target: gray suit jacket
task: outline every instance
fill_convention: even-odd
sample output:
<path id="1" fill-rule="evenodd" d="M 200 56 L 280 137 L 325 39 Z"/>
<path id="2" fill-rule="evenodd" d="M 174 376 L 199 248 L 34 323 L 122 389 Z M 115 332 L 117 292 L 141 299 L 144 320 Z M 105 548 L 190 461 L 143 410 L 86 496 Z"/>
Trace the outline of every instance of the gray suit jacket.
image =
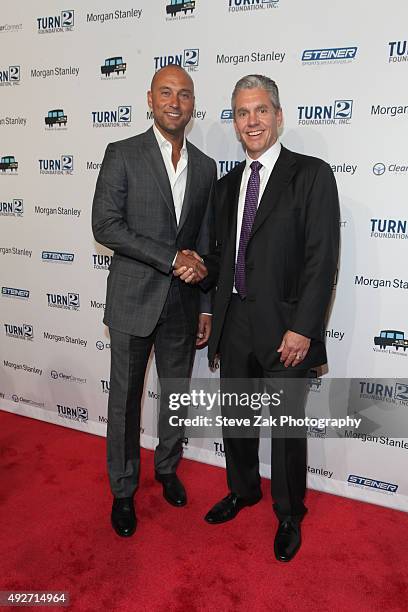
<path id="1" fill-rule="evenodd" d="M 152 128 L 146 132 L 128 139 L 108 144 L 97 181 L 92 212 L 92 226 L 95 240 L 113 250 L 114 254 L 107 282 L 107 293 L 104 323 L 112 328 L 125 333 L 144 337 L 150 334 L 157 323 L 165 302 L 172 277 L 172 264 L 177 250 L 192 249 L 203 255 L 211 252 L 213 245 L 213 191 L 216 178 L 216 163 L 187 141 L 188 158 L 187 181 L 180 221 L 177 225 L 170 184 L 160 150 Z M 211 312 L 210 297 L 197 286 L 190 286 L 180 281 L 180 289 L 186 315 L 191 325 L 191 331 L 195 334 L 199 312 Z"/>

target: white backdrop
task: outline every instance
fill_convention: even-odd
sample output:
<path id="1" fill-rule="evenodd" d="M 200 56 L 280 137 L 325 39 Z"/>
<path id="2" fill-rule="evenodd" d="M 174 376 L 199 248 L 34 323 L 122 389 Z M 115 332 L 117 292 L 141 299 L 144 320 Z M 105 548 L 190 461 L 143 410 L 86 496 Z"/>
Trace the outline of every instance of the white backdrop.
<path id="1" fill-rule="evenodd" d="M 105 436 L 109 375 L 109 336 L 102 323 L 109 252 L 94 242 L 90 228 L 91 203 L 98 170 L 106 144 L 146 130 L 152 123 L 145 96 L 154 70 L 170 62 L 181 62 L 191 73 L 196 86 L 196 112 L 189 128 L 189 139 L 215 159 L 222 175 L 244 156 L 235 138 L 230 115 L 230 93 L 238 77 L 255 72 L 269 75 L 279 83 L 285 118 L 282 142 L 293 150 L 321 157 L 332 165 L 339 187 L 342 215 L 342 254 L 336 289 L 337 295 L 327 329 L 330 373 L 310 388 L 308 414 L 334 413 L 340 404 L 354 406 L 363 401 L 381 419 L 396 410 L 398 426 L 394 437 L 329 438 L 326 432 L 309 431 L 309 487 L 408 510 L 406 418 L 408 391 L 394 380 L 408 375 L 408 352 L 391 344 L 384 350 L 373 344 L 381 329 L 408 332 L 408 302 L 406 185 L 408 172 L 406 140 L 408 46 L 406 29 L 408 6 L 397 0 L 388 0 L 386 13 L 374 4 L 317 0 L 196 0 L 194 10 L 173 16 L 166 14 L 166 0 L 75 1 L 68 4 L 45 0 L 7 4 L 0 15 L 0 157 L 14 156 L 19 166 L 15 171 L 0 161 L 1 363 L 0 408 Z M 152 448 L 157 388 L 153 363 L 147 376 L 142 437 L 144 445 Z M 223 465 L 222 441 L 190 439 L 185 444 L 185 457 Z M 101 75 L 101 65 L 112 56 L 122 56 L 127 68 L 123 74 Z M 67 125 L 46 127 L 45 118 L 50 110 L 63 109 Z M 195 374 L 207 378 L 206 350 L 196 357 Z M 262 441 L 262 474 L 269 476 L 269 443 Z M 355 377 L 350 383 L 338 382 L 339 377 Z M 386 389 L 379 379 L 389 379 Z"/>

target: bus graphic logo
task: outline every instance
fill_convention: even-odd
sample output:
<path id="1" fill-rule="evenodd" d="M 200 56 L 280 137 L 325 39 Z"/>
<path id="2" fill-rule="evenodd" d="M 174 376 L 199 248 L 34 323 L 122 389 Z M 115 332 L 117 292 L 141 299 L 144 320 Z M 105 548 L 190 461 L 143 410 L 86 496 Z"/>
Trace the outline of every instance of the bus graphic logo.
<path id="1" fill-rule="evenodd" d="M 192 14 L 195 8 L 195 0 L 170 0 L 169 4 L 166 7 L 166 13 L 172 17 L 175 17 L 179 13 L 183 12 L 185 16 L 189 10 L 190 14 Z"/>

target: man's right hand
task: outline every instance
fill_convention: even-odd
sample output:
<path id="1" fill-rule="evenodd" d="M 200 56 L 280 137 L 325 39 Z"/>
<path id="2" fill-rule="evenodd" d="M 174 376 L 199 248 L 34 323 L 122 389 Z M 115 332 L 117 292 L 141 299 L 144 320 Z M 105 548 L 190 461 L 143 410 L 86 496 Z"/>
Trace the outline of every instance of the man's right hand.
<path id="1" fill-rule="evenodd" d="M 174 268 L 173 275 L 178 277 L 185 282 L 191 284 L 195 284 L 200 282 L 208 275 L 208 271 L 201 257 L 194 251 L 187 249 L 177 253 L 176 259 L 173 268 Z"/>

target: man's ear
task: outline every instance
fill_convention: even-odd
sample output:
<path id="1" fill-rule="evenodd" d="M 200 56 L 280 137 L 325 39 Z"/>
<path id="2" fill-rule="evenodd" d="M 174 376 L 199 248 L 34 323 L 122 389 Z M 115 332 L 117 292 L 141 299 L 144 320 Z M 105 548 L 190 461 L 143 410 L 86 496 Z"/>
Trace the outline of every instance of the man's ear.
<path id="1" fill-rule="evenodd" d="M 147 93 L 147 102 L 150 109 L 152 109 L 152 93 L 150 89 Z"/>

